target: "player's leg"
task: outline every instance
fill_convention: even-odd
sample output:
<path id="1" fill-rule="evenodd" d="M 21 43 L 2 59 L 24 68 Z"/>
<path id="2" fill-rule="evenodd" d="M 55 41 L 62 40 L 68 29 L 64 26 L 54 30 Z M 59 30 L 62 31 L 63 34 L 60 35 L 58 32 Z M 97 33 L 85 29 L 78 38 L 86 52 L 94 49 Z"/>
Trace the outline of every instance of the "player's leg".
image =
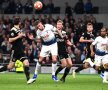
<path id="1" fill-rule="evenodd" d="M 58 81 L 58 79 L 55 75 L 56 70 L 57 66 L 57 55 L 52 55 L 52 78 L 54 81 Z"/>
<path id="2" fill-rule="evenodd" d="M 37 75 L 42 63 L 42 60 L 45 58 L 41 56 L 40 55 L 38 62 L 37 62 L 34 74 L 33 79 L 36 79 L 37 77 Z"/>
<path id="3" fill-rule="evenodd" d="M 4 66 L 0 68 L 0 72 L 1 72 L 12 69 L 13 68 L 15 63 L 14 64 L 15 61 L 14 56 L 15 58 L 15 54 L 13 49 L 11 53 L 10 61 L 8 65 L 4 65 Z"/>
<path id="4" fill-rule="evenodd" d="M 80 65 L 75 71 L 74 69 L 75 73 L 77 73 L 86 68 L 87 68 L 88 64 L 87 60 L 90 59 L 90 55 L 91 53 L 89 49 L 88 48 L 86 59 L 81 63 L 79 63 L 83 65 Z"/>
<path id="5" fill-rule="evenodd" d="M 61 70 L 65 68 L 67 63 L 66 64 L 66 59 L 64 58 L 62 59 L 61 60 L 61 64 L 58 68 L 55 73 L 55 76 L 57 76 L 57 75 Z"/>
<path id="6" fill-rule="evenodd" d="M 103 83 L 108 83 L 108 56 L 106 55 L 105 55 L 103 60 L 102 61 L 104 68 L 104 72 Z"/>
<path id="7" fill-rule="evenodd" d="M 4 66 L 0 68 L 0 72 L 1 72 L 12 69 L 14 66 L 15 62 L 10 61 L 9 64 Z"/>
<path id="8" fill-rule="evenodd" d="M 29 63 L 28 59 L 24 59 L 23 62 L 24 67 L 24 71 L 27 81 L 30 79 L 30 72 L 29 67 Z"/>
<path id="9" fill-rule="evenodd" d="M 58 59 L 57 61 L 58 50 L 57 43 L 55 43 L 49 46 L 52 57 L 52 78 L 54 81 L 58 81 L 58 79 L 55 75 L 55 73 L 57 65 L 57 63 Z"/>
<path id="10" fill-rule="evenodd" d="M 44 58 L 45 56 L 46 58 L 47 53 L 45 52 L 48 52 L 48 47 L 43 45 L 42 44 L 42 48 L 40 54 L 39 59 L 36 65 L 34 74 L 33 79 L 36 79 L 37 77 L 38 72 L 41 66 L 42 62 Z"/>
<path id="11" fill-rule="evenodd" d="M 35 82 L 38 74 L 38 72 L 41 66 L 41 63 L 43 59 L 44 58 L 40 56 L 39 60 L 36 65 L 34 74 L 32 78 L 28 80 L 27 84 L 31 84 L 31 83 Z"/>
<path id="12" fill-rule="evenodd" d="M 66 77 L 69 73 L 72 66 L 72 63 L 71 58 L 67 58 L 66 61 L 67 64 L 63 75 L 61 79 L 59 79 L 63 82 L 65 82 L 65 79 Z"/>
<path id="13" fill-rule="evenodd" d="M 46 55 L 46 53 L 45 53 L 48 48 L 46 46 L 42 46 L 42 47 L 39 58 L 38 62 L 36 64 L 35 71 L 33 77 L 34 78 L 32 78 L 29 80 L 28 80 L 27 84 L 31 84 L 31 83 L 35 82 L 35 81 L 37 77 L 38 72 L 40 68 L 42 61 Z"/>
<path id="14" fill-rule="evenodd" d="M 81 64 L 77 69 L 73 71 L 73 75 L 75 79 L 75 75 L 74 74 L 79 72 L 84 69 L 89 67 L 88 59 L 89 60 L 90 59 L 90 55 L 91 54 L 87 53 L 87 58 L 81 63 L 79 64 Z"/>
<path id="15" fill-rule="evenodd" d="M 74 63 L 77 64 L 81 64 L 77 66 L 78 68 L 73 70 L 72 73 L 73 78 L 76 78 L 76 73 L 77 73 L 84 69 L 84 63 L 82 62 L 78 62 L 80 63 Z"/>
<path id="16" fill-rule="evenodd" d="M 105 65 L 104 63 L 105 69 L 104 68 L 105 71 L 104 72 L 103 83 L 108 83 L 108 63 L 106 63 Z"/>

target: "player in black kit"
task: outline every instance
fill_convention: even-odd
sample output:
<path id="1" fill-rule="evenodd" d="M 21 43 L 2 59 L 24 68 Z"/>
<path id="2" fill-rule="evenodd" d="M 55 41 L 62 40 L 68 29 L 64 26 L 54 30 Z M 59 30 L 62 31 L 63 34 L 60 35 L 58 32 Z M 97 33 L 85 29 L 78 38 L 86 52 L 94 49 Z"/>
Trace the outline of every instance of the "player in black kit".
<path id="1" fill-rule="evenodd" d="M 23 47 L 22 38 L 26 36 L 21 30 L 20 27 L 19 22 L 20 24 L 20 20 L 17 16 L 14 21 L 14 27 L 11 29 L 9 37 L 9 41 L 12 45 L 11 59 L 8 65 L 6 66 L 2 66 L 4 67 L 0 68 L 0 72 L 12 69 L 15 65 L 15 61 L 18 60 L 22 61 L 24 65 L 24 70 L 26 77 L 27 81 L 28 81 L 30 77 L 29 66 L 29 62 L 27 57 L 24 52 Z"/>
<path id="2" fill-rule="evenodd" d="M 75 73 L 77 73 L 82 70 L 89 67 L 89 64 L 87 60 L 89 59 L 93 60 L 94 58 L 95 57 L 91 57 L 91 53 L 90 48 L 91 43 L 92 43 L 96 36 L 94 32 L 93 31 L 93 24 L 92 23 L 88 23 L 87 26 L 87 31 L 83 33 L 81 37 L 80 38 L 79 42 L 87 44 L 86 45 L 86 52 L 87 50 L 86 60 L 82 63 L 84 64 L 80 63 L 83 64 L 79 67 L 77 68 L 79 69 L 73 70 L 73 78 L 75 78 Z"/>
<path id="3" fill-rule="evenodd" d="M 58 20 L 57 23 L 57 29 L 63 33 L 61 34 L 65 37 L 63 38 L 62 38 L 57 34 L 56 33 L 56 37 L 58 45 L 58 55 L 59 59 L 61 62 L 61 64 L 56 71 L 55 75 L 57 76 L 57 75 L 61 70 L 65 68 L 64 74 L 63 75 L 61 79 L 59 79 L 63 82 L 65 82 L 65 79 L 69 72 L 71 67 L 72 67 L 72 63 L 71 58 L 68 57 L 68 54 L 66 49 L 67 49 L 66 43 L 70 45 L 72 45 L 72 44 L 66 37 L 66 33 L 67 32 L 63 31 L 63 22 L 60 20 Z"/>

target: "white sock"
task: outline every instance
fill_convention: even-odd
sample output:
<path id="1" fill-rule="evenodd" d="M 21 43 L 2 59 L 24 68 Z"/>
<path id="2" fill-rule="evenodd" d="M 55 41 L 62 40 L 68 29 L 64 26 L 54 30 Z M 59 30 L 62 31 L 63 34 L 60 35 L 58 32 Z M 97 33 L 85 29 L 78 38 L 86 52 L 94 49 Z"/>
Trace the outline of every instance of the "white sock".
<path id="1" fill-rule="evenodd" d="M 56 67 L 57 67 L 57 63 L 53 64 L 55 63 L 52 63 L 52 75 L 55 75 Z"/>
<path id="2" fill-rule="evenodd" d="M 41 64 L 38 63 L 40 62 L 37 62 L 34 74 L 38 74 L 39 69 L 40 69 Z"/>
<path id="3" fill-rule="evenodd" d="M 89 59 L 88 61 L 91 67 L 93 67 L 95 65 L 91 60 L 89 57 L 90 61 Z"/>
<path id="4" fill-rule="evenodd" d="M 106 81 L 108 80 L 108 71 L 107 73 L 105 70 L 103 79 Z"/>

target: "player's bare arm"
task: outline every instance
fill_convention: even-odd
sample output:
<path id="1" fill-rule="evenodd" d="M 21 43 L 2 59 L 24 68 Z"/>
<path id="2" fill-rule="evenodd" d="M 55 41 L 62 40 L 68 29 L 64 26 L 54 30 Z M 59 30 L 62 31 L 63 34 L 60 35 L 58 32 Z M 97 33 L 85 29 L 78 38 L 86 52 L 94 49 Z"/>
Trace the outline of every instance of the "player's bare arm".
<path id="1" fill-rule="evenodd" d="M 94 56 L 95 52 L 94 54 L 93 45 L 92 43 L 90 46 L 91 54 L 91 56 Z"/>
<path id="2" fill-rule="evenodd" d="M 87 43 L 88 42 L 93 42 L 93 40 L 87 40 L 83 38 L 85 37 L 81 37 L 79 41 L 79 42 L 83 42 Z"/>
<path id="3" fill-rule="evenodd" d="M 20 38 L 25 37 L 25 34 L 21 32 L 20 33 L 19 31 L 18 36 L 11 38 L 9 38 L 9 41 L 10 43 L 15 41 Z"/>

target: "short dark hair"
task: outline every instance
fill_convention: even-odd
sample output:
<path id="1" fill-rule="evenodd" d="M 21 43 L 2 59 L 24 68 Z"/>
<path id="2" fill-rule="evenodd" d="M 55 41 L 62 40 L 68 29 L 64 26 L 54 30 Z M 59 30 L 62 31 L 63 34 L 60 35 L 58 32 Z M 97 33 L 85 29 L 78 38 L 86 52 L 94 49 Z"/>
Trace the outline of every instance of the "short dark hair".
<path id="1" fill-rule="evenodd" d="M 37 19 L 34 23 L 35 26 L 37 26 L 39 22 L 42 22 L 38 20 Z"/>
<path id="2" fill-rule="evenodd" d="M 88 25 L 86 26 L 92 26 L 94 25 L 90 22 L 86 24 Z"/>

